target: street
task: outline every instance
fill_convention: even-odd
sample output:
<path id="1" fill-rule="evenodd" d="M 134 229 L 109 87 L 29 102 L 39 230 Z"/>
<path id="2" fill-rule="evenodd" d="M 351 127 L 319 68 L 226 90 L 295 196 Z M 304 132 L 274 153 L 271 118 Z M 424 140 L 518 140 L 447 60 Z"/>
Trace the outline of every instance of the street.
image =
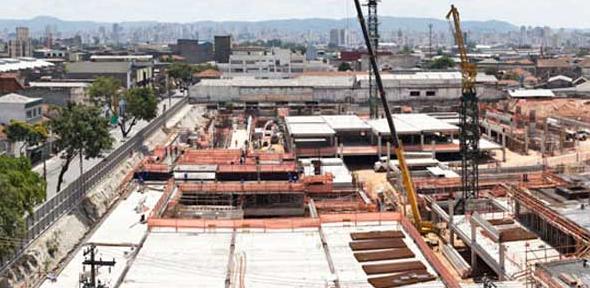
<path id="1" fill-rule="evenodd" d="M 56 193 L 58 178 L 63 160 L 57 155 L 56 155 L 46 161 L 47 171 L 47 195 L 46 199 L 53 197 Z M 78 157 L 72 161 L 69 168 L 64 176 L 64 182 L 61 188 L 62 190 L 79 177 L 80 177 L 80 162 Z M 124 143 L 126 139 L 123 138 L 119 127 L 117 126 L 111 129 L 111 134 L 113 137 L 113 146 L 112 150 L 106 153 L 105 157 Z M 84 173 L 102 161 L 104 157 L 86 160 L 84 158 L 83 165 Z M 127 138 L 134 136 L 139 131 L 148 125 L 149 122 L 143 121 L 139 121 L 132 129 Z M 164 106 L 168 109 L 170 108 L 169 99 L 165 98 L 158 105 L 158 115 L 162 114 Z M 171 100 L 172 106 L 180 100 L 182 95 L 177 91 Z M 43 164 L 42 162 L 33 168 L 33 170 L 43 176 Z"/>

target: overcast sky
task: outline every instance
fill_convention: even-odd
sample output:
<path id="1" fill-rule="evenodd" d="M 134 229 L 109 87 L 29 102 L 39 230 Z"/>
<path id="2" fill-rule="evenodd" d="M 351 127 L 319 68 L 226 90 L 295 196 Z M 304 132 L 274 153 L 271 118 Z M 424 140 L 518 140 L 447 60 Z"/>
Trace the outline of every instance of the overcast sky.
<path id="1" fill-rule="evenodd" d="M 112 22 L 146 20 L 154 20 L 166 22 L 187 22 L 203 20 L 257 20 L 318 17 L 325 18 L 338 18 L 351 17 L 355 15 L 353 0 L 167 0 L 163 1 L 145 0 L 1 0 L 0 18 L 20 19 L 44 15 L 70 20 L 87 20 Z M 394 16 L 443 18 L 451 3 L 455 3 L 460 9 L 465 20 L 505 20 L 518 25 L 546 25 L 554 27 L 590 28 L 590 0 L 419 0 L 381 0 L 380 15 Z"/>

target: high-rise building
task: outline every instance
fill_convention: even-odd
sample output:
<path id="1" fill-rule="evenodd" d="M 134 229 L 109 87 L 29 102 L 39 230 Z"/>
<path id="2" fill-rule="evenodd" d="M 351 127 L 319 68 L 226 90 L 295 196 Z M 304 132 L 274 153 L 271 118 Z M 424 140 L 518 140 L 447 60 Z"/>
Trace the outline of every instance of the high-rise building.
<path id="1" fill-rule="evenodd" d="M 340 34 L 338 29 L 332 29 L 330 30 L 329 45 L 334 46 L 338 46 L 339 44 L 339 42 Z"/>
<path id="2" fill-rule="evenodd" d="M 229 63 L 230 53 L 231 55 L 231 37 L 232 36 L 229 35 L 225 36 L 215 36 L 214 39 L 214 60 L 218 63 Z"/>
<path id="3" fill-rule="evenodd" d="M 16 27 L 16 39 L 10 41 L 9 46 L 9 57 L 13 58 L 24 57 L 31 57 L 32 53 L 31 40 L 29 36 L 29 29 L 25 27 Z"/>
<path id="4" fill-rule="evenodd" d="M 187 39 L 178 39 L 177 42 L 176 47 L 174 52 L 183 57 L 186 58 L 186 61 L 191 64 L 198 64 L 214 60 L 213 59 L 213 45 L 209 42 L 201 43 L 197 40 Z"/>

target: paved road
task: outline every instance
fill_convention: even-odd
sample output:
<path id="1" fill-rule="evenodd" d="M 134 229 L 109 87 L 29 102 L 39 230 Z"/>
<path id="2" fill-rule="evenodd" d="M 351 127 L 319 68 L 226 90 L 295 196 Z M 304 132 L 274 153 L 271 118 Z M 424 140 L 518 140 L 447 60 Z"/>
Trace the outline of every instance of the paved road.
<path id="1" fill-rule="evenodd" d="M 58 157 L 60 156 L 55 156 L 47 160 L 47 199 L 53 197 L 56 193 L 58 178 L 63 160 Z M 68 185 L 80 177 L 80 165 L 79 156 L 72 161 L 68 170 L 64 176 L 64 182 L 61 188 L 64 189 Z M 111 134 L 114 138 L 113 149 L 103 156 L 106 156 L 125 142 L 119 127 L 118 126 L 111 129 Z M 87 171 L 104 159 L 102 158 L 96 158 L 94 159 L 84 160 L 82 165 L 85 173 Z M 132 129 L 127 138 L 133 137 L 136 133 L 149 124 L 145 121 L 139 121 Z M 158 115 L 161 115 L 164 108 L 169 109 L 170 106 L 169 99 L 164 99 L 159 104 L 159 111 Z M 43 162 L 33 168 L 33 170 L 43 176 Z M 177 92 L 171 100 L 172 105 L 181 100 L 181 94 Z"/>

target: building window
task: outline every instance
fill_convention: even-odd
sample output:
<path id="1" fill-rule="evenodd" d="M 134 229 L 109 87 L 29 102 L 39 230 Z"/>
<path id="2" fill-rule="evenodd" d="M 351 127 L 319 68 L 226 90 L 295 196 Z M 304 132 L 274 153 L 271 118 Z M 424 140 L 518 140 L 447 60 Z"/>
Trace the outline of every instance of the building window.
<path id="1" fill-rule="evenodd" d="M 31 110 L 27 110 L 26 113 L 26 117 L 27 119 L 31 119 L 33 116 L 32 117 L 32 112 Z"/>
<path id="2" fill-rule="evenodd" d="M 436 91 L 427 91 L 426 94 L 426 96 L 436 96 Z"/>
<path id="3" fill-rule="evenodd" d="M 410 96 L 415 97 L 419 97 L 421 93 L 419 92 L 421 91 L 410 91 Z"/>

